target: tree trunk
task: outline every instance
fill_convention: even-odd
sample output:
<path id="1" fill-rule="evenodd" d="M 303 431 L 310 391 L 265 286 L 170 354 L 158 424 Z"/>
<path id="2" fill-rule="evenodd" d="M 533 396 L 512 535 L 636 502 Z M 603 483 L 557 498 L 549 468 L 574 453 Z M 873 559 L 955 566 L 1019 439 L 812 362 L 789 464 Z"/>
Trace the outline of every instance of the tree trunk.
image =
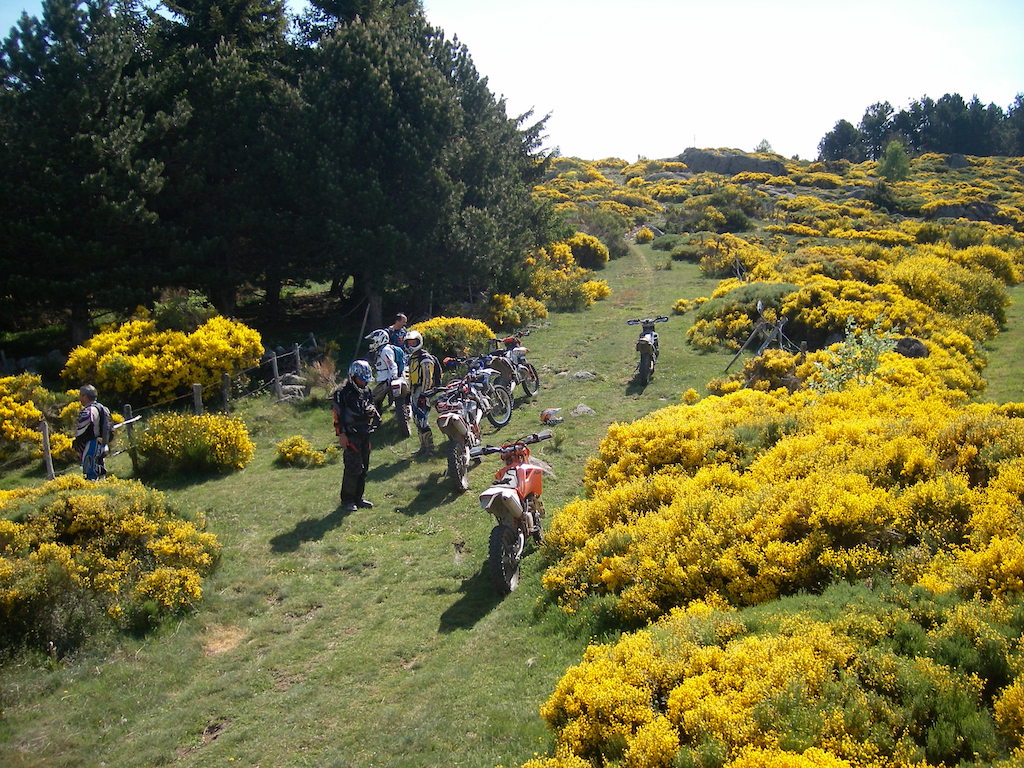
<path id="1" fill-rule="evenodd" d="M 369 303 L 368 322 L 368 329 L 378 329 L 384 327 L 382 311 L 382 297 L 369 283 L 366 287 L 366 295 Z"/>
<path id="2" fill-rule="evenodd" d="M 228 317 L 232 316 L 235 312 L 237 299 L 237 286 L 230 284 L 218 284 L 211 287 L 211 301 L 217 309 L 223 316 Z"/>
<path id="3" fill-rule="evenodd" d="M 82 344 L 91 337 L 92 333 L 91 325 L 89 315 L 89 309 L 87 304 L 84 300 L 73 303 L 70 307 L 69 328 L 71 342 L 73 346 L 78 346 Z"/>
<path id="4" fill-rule="evenodd" d="M 281 318 L 281 300 L 282 280 L 278 270 L 269 268 L 264 278 L 264 289 L 265 293 L 264 308 L 265 317 L 269 320 L 275 321 Z"/>

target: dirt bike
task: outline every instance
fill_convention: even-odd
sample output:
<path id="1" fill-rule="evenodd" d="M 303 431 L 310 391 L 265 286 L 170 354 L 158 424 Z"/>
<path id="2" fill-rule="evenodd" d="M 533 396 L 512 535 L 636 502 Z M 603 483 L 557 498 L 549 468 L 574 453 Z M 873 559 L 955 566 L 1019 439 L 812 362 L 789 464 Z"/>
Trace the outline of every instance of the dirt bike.
<path id="1" fill-rule="evenodd" d="M 626 320 L 628 325 L 641 325 L 641 332 L 635 347 L 640 354 L 636 372 L 636 379 L 640 384 L 645 385 L 650 381 L 653 375 L 659 352 L 659 344 L 658 335 L 655 329 L 655 324 L 661 322 L 667 322 L 669 318 L 664 316 L 660 316 L 652 318 Z"/>
<path id="2" fill-rule="evenodd" d="M 522 345 L 521 337 L 529 334 L 529 331 L 523 331 L 500 339 L 491 339 L 490 344 L 493 348 L 490 353 L 490 366 L 499 373 L 502 383 L 506 384 L 510 392 L 514 396 L 516 386 L 521 385 L 526 396 L 531 397 L 537 393 L 540 385 L 539 376 L 534 365 L 525 359 L 530 350 Z"/>
<path id="3" fill-rule="evenodd" d="M 439 389 L 425 393 L 434 399 L 432 404 L 437 413 L 436 421 L 439 431 L 448 438 L 447 449 L 448 474 L 458 491 L 463 492 L 469 490 L 467 473 L 471 449 L 481 444 L 480 421 L 486 409 L 490 407 L 489 401 L 465 379 L 458 379 Z"/>
<path id="4" fill-rule="evenodd" d="M 505 464 L 496 471 L 494 483 L 478 497 L 482 508 L 495 516 L 497 523 L 490 533 L 488 553 L 488 569 L 498 592 L 504 595 L 515 589 L 519 582 L 520 566 L 528 536 L 538 543 L 542 541 L 542 519 L 544 515 L 542 500 L 542 476 L 551 473 L 550 467 L 540 460 L 532 459 L 528 446 L 552 438 L 552 431 L 548 429 L 516 439 L 500 446 L 476 446 L 469 452 L 472 458 L 498 453 Z"/>
<path id="5" fill-rule="evenodd" d="M 480 357 L 446 358 L 442 363 L 448 368 L 454 368 L 460 365 L 466 366 L 467 372 L 464 378 L 476 391 L 486 399 L 488 404 L 484 412 L 485 416 L 495 428 L 500 428 L 508 424 L 512 416 L 512 397 L 509 388 L 502 382 L 498 371 L 488 365 L 489 356 L 485 355 Z"/>

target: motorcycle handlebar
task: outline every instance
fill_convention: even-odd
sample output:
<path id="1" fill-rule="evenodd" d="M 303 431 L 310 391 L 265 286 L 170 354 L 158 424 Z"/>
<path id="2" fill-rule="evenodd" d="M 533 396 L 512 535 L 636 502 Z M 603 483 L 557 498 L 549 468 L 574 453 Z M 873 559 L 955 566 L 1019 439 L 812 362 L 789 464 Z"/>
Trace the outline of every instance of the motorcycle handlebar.
<path id="1" fill-rule="evenodd" d="M 626 321 L 628 325 L 645 324 L 651 324 L 659 322 L 666 322 L 670 319 L 666 316 L 657 316 L 657 317 L 641 319 L 632 319 Z"/>
<path id="2" fill-rule="evenodd" d="M 471 457 L 476 457 L 500 452 L 519 444 L 531 445 L 550 438 L 554 435 L 551 429 L 546 429 L 539 432 L 530 434 L 507 443 L 501 446 L 475 446 L 469 450 Z"/>

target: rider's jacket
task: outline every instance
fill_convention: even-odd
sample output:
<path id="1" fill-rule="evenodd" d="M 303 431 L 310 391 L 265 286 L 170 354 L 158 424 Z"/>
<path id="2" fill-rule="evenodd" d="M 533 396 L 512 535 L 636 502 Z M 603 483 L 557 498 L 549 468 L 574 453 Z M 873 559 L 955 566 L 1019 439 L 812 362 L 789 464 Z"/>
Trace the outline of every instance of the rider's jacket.
<path id="1" fill-rule="evenodd" d="M 408 378 L 410 386 L 413 391 L 429 389 L 434 377 L 434 366 L 438 364 L 434 357 L 421 348 L 412 354 L 409 358 Z"/>
<path id="2" fill-rule="evenodd" d="M 363 434 L 368 434 L 374 431 L 379 423 L 380 418 L 375 406 L 372 393 L 369 387 L 360 387 L 350 379 L 342 388 L 335 390 L 332 396 L 332 405 L 336 434 L 356 435 Z"/>
<path id="3" fill-rule="evenodd" d="M 398 367 L 396 357 L 396 348 L 390 344 L 385 344 L 378 349 L 374 356 L 375 378 L 375 383 L 387 383 L 399 377 Z"/>

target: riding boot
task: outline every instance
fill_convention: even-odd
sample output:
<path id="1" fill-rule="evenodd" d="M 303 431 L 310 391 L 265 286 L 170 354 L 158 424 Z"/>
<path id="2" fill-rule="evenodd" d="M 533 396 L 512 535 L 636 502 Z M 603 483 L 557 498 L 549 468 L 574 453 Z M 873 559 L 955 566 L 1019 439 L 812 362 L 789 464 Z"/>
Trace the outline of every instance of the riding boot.
<path id="1" fill-rule="evenodd" d="M 424 430 L 419 431 L 419 436 L 420 446 L 414 455 L 421 456 L 430 456 L 433 452 L 434 448 L 432 431 L 429 428 Z"/>

